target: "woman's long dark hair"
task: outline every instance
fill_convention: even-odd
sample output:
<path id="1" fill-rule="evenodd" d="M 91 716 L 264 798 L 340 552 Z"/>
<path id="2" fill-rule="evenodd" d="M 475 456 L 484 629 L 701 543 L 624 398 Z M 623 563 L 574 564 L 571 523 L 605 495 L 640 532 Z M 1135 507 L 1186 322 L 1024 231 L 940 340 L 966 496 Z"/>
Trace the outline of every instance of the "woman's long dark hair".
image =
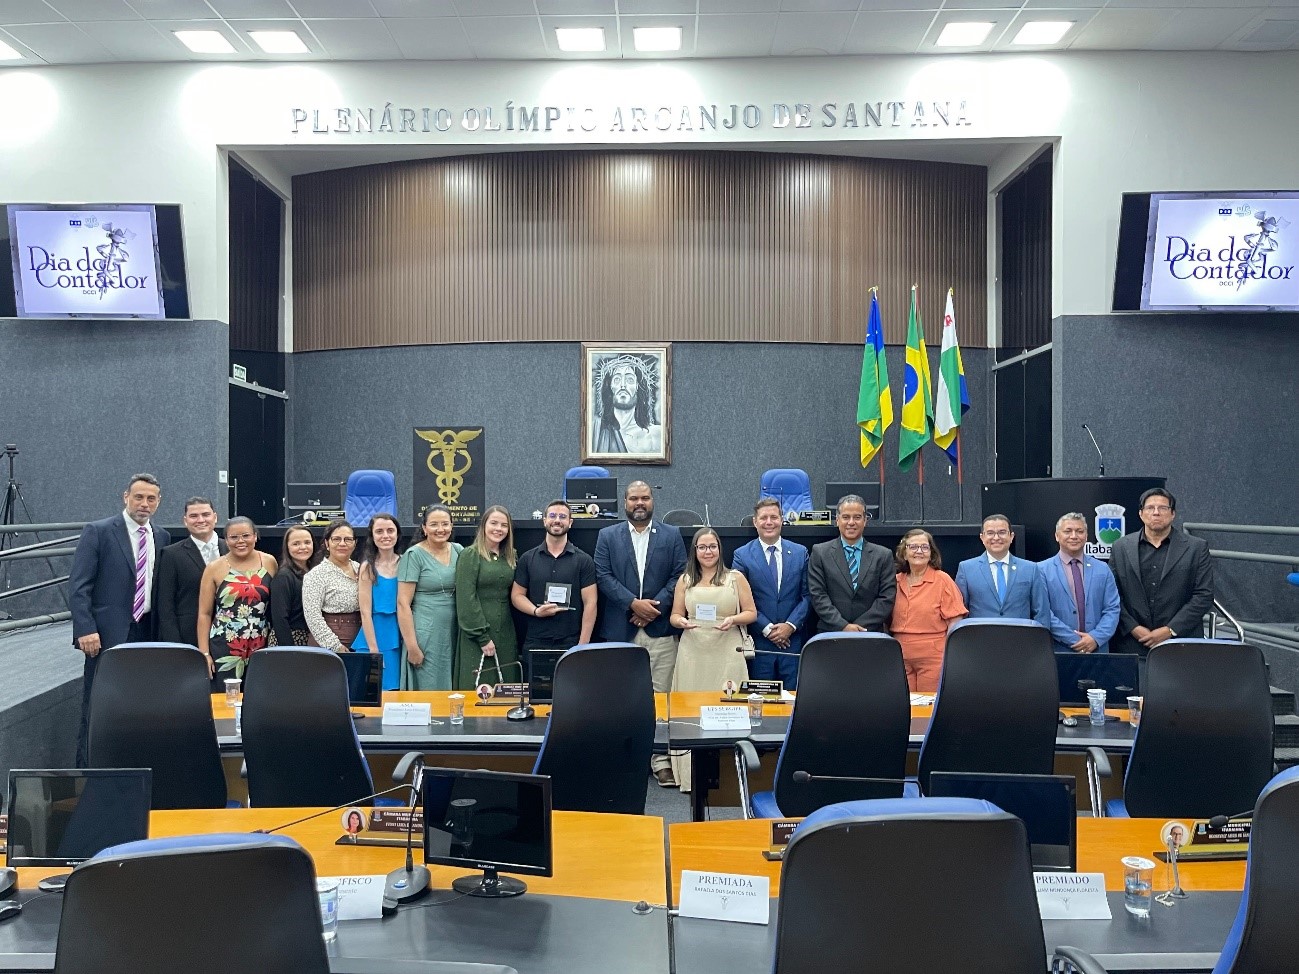
<path id="1" fill-rule="evenodd" d="M 711 535 L 718 542 L 718 561 L 712 573 L 711 585 L 716 586 L 725 585 L 730 571 L 725 564 L 720 538 L 714 528 L 704 527 L 698 530 L 693 537 L 689 546 L 685 575 L 687 589 L 702 583 L 701 574 L 702 570 L 697 557 L 696 546 L 702 537 Z"/>
<path id="2" fill-rule="evenodd" d="M 400 524 L 395 516 L 387 513 L 378 513 L 371 517 L 368 526 L 368 535 L 362 559 L 362 571 L 368 571 L 371 580 L 378 580 L 378 575 L 376 565 L 378 550 L 374 542 L 374 529 L 376 522 L 383 520 L 391 522 L 397 530 L 397 541 L 393 554 L 400 555 L 402 550 L 403 532 Z"/>
<path id="3" fill-rule="evenodd" d="M 316 544 L 315 539 L 308 528 L 301 525 L 297 525 L 288 528 L 283 536 L 281 554 L 279 560 L 280 569 L 286 569 L 300 576 L 304 574 L 318 563 L 322 554 L 320 546 Z M 312 552 L 307 560 L 305 569 L 299 569 L 289 553 L 289 541 L 295 531 L 304 531 L 312 538 L 313 546 Z"/>

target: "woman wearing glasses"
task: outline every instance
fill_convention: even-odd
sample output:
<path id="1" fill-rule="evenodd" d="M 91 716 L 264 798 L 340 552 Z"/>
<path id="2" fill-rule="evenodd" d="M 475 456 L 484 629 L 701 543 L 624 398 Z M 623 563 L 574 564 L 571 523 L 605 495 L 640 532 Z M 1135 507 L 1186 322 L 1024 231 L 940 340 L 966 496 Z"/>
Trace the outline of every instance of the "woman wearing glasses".
<path id="1" fill-rule="evenodd" d="M 742 654 L 744 627 L 757 621 L 757 613 L 748 581 L 741 573 L 727 569 L 723 561 L 719 536 L 713 528 L 705 527 L 697 531 L 688 549 L 686 569 L 676 585 L 670 623 L 682 632 L 673 677 L 672 690 L 677 691 L 720 690 L 728 680 L 738 687 L 747 677 L 747 663 Z M 676 781 L 686 788 L 689 781 L 689 758 L 673 757 L 673 772 Z"/>
<path id="2" fill-rule="evenodd" d="M 912 692 L 935 693 L 939 682 L 948 627 L 953 622 L 965 617 L 968 613 L 955 582 L 941 568 L 941 556 L 932 536 L 924 529 L 912 529 L 904 535 L 895 551 L 897 591 L 890 630 L 901 646 L 909 687 Z"/>
<path id="3" fill-rule="evenodd" d="M 356 542 L 353 526 L 345 520 L 333 521 L 326 529 L 323 538 L 325 558 L 304 575 L 302 592 L 303 614 L 312 637 L 317 645 L 338 652 L 348 652 L 361 627 L 358 594 L 358 564 L 353 558 Z"/>

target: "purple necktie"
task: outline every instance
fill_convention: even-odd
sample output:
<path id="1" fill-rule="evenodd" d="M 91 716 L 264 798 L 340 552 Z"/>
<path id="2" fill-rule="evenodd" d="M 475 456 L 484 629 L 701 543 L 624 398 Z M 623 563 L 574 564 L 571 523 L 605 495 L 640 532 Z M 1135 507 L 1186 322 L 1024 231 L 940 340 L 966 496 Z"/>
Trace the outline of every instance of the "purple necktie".
<path id="1" fill-rule="evenodd" d="M 1082 632 L 1086 632 L 1085 599 L 1085 594 L 1079 558 L 1072 558 L 1069 563 L 1071 571 L 1073 594 L 1076 605 L 1078 622 L 1077 630 Z"/>
<path id="2" fill-rule="evenodd" d="M 144 613 L 147 576 L 147 528 L 141 524 L 138 529 L 135 593 L 133 607 L 133 620 L 139 622 Z"/>

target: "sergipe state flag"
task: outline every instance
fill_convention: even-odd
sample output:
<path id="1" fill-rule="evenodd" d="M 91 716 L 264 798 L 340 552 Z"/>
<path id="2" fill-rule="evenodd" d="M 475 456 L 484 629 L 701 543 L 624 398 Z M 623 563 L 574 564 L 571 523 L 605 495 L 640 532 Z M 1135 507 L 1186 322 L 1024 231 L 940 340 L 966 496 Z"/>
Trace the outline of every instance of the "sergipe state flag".
<path id="1" fill-rule="evenodd" d="M 863 355 L 857 410 L 857 422 L 860 432 L 860 455 L 862 468 L 868 466 L 882 447 L 885 432 L 893 423 L 893 411 L 882 329 L 882 323 L 877 292 L 873 288 Z"/>
<path id="2" fill-rule="evenodd" d="M 933 424 L 932 389 L 927 354 L 916 297 L 916 290 L 913 285 L 908 320 L 908 328 L 899 442 L 899 468 L 905 471 L 910 469 L 923 446 L 930 440 Z"/>
<path id="3" fill-rule="evenodd" d="M 958 464 L 960 444 L 959 435 L 963 416 L 969 410 L 969 399 L 961 354 L 955 328 L 953 291 L 949 288 L 946 303 L 939 364 L 939 374 L 934 409 L 934 442 L 945 451 L 953 464 Z"/>

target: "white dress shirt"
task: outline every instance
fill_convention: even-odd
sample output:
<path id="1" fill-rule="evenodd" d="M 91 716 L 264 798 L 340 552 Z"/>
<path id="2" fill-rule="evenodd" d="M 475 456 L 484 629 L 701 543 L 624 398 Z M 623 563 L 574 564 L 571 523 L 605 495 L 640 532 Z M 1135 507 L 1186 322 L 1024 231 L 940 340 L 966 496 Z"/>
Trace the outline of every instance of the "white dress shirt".
<path id="1" fill-rule="evenodd" d="M 644 598 L 644 575 L 647 559 L 650 536 L 653 521 L 649 522 L 644 530 L 638 531 L 631 521 L 628 522 L 633 551 L 635 555 L 640 585 L 638 597 Z"/>
<path id="2" fill-rule="evenodd" d="M 196 537 L 191 535 L 190 538 L 198 549 L 203 559 L 205 565 L 209 565 L 220 556 L 219 545 L 216 535 L 214 533 L 207 542 L 202 542 Z"/>
<path id="3" fill-rule="evenodd" d="M 1005 593 L 998 588 L 999 582 L 999 577 L 995 567 L 999 563 L 1005 565 L 1005 572 L 1006 586 L 1008 589 L 1010 582 L 1010 574 L 1012 567 L 1009 553 L 1003 558 L 999 559 L 993 558 L 990 554 L 986 556 L 990 571 L 993 579 L 994 587 L 999 597 L 1004 598 Z"/>

